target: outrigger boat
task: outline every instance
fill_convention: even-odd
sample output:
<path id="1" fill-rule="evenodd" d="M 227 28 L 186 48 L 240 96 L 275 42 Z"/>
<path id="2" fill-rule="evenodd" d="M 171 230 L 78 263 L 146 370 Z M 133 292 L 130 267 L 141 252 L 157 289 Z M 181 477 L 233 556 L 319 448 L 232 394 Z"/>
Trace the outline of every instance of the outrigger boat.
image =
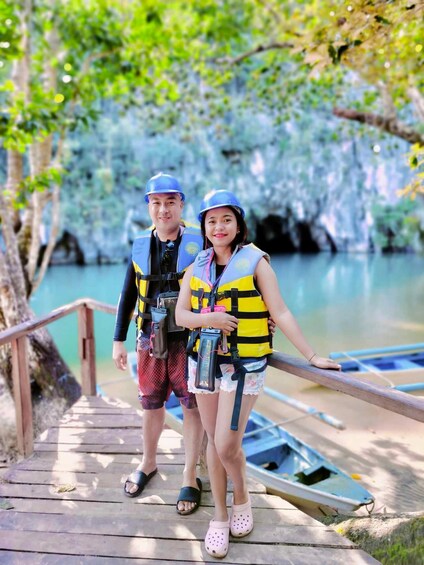
<path id="1" fill-rule="evenodd" d="M 374 497 L 354 479 L 339 469 L 317 451 L 284 429 L 281 424 L 286 424 L 307 417 L 312 417 L 341 430 L 345 429 L 343 422 L 302 402 L 282 394 L 265 386 L 264 393 L 304 413 L 284 422 L 274 422 L 255 410 L 251 412 L 243 440 L 243 447 L 246 457 L 248 475 L 264 485 L 270 493 L 278 495 L 297 506 L 319 514 L 330 515 L 355 511 L 362 506 L 373 505 Z M 183 412 L 179 401 L 172 393 L 166 405 L 166 424 L 173 429 L 182 433 Z M 129 370 L 132 378 L 137 380 L 136 355 L 129 352 L 128 357 Z"/>
<path id="2" fill-rule="evenodd" d="M 352 512 L 365 505 L 373 505 L 374 497 L 355 480 L 335 466 L 317 451 L 273 421 L 253 409 L 250 416 L 243 439 L 243 447 L 246 457 L 248 475 L 264 485 L 269 493 L 278 495 L 299 507 L 312 510 L 326 515 L 330 514 Z M 166 405 L 167 414 L 166 419 L 169 426 L 180 431 L 183 417 L 182 408 L 173 393 Z M 274 395 L 279 393 L 272 391 Z"/>
<path id="3" fill-rule="evenodd" d="M 343 372 L 364 373 L 372 373 L 388 381 L 391 387 L 406 392 L 411 392 L 419 390 L 424 390 L 424 382 L 417 382 L 395 385 L 386 377 L 380 373 L 407 371 L 417 369 L 421 369 L 424 375 L 424 343 L 413 344 L 369 349 L 355 350 L 340 352 L 334 352 L 330 354 L 330 358 L 336 360 L 341 364 Z"/>

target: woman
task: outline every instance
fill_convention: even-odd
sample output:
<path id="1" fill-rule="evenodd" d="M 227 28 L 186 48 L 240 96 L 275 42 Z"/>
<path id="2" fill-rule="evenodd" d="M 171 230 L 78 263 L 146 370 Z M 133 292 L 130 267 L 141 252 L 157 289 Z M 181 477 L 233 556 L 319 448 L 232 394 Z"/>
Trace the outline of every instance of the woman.
<path id="1" fill-rule="evenodd" d="M 272 353 L 271 334 L 267 324 L 270 317 L 305 358 L 315 367 L 340 369 L 340 365 L 331 360 L 318 356 L 307 342 L 294 318 L 281 297 L 276 276 L 269 263 L 267 255 L 253 245 L 245 245 L 247 233 L 243 210 L 234 194 L 225 189 L 208 193 L 202 203 L 199 218 L 206 247 L 187 270 L 182 283 L 176 311 L 177 324 L 194 329 L 189 344 L 189 366 L 188 389 L 195 394 L 202 422 L 208 436 L 207 461 L 215 509 L 205 540 L 206 551 L 213 557 L 225 558 L 229 545 L 229 532 L 235 537 L 243 537 L 253 530 L 253 519 L 246 479 L 246 465 L 242 445 L 243 434 L 251 411 L 263 386 L 268 355 Z M 227 477 L 231 479 L 233 486 L 233 502 L 230 517 L 226 507 Z"/>

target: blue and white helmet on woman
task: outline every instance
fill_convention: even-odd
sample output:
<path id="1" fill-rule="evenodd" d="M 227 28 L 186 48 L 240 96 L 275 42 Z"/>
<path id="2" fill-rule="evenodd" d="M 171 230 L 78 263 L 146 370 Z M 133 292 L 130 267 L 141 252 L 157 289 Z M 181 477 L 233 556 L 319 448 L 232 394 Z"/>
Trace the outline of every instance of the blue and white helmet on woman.
<path id="1" fill-rule="evenodd" d="M 145 200 L 147 204 L 149 201 L 149 195 L 153 194 L 176 193 L 180 194 L 182 202 L 185 200 L 185 196 L 183 192 L 180 184 L 176 178 L 168 174 L 161 172 L 151 178 L 150 178 L 146 185 L 145 192 Z"/>
<path id="2" fill-rule="evenodd" d="M 231 191 L 227 190 L 213 190 L 206 194 L 201 203 L 198 219 L 201 223 L 203 216 L 205 212 L 212 209 L 227 206 L 234 208 L 239 212 L 242 218 L 244 219 L 245 213 L 238 199 Z"/>

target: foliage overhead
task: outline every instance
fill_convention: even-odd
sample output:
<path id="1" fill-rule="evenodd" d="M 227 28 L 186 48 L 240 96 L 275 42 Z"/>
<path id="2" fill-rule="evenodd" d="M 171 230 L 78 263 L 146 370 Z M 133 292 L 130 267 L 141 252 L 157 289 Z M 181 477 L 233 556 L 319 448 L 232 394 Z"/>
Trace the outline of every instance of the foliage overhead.
<path id="1" fill-rule="evenodd" d="M 356 0 L 341 3 L 327 0 L 246 0 L 242 4 L 225 0 L 149 0 L 141 2 L 106 0 L 33 1 L 30 23 L 31 61 L 29 92 L 17 91 L 11 76 L 13 60 L 22 55 L 22 15 L 32 2 L 5 0 L 0 9 L 1 101 L 0 133 L 6 148 L 24 152 L 33 141 L 40 141 L 52 133 L 75 129 L 81 123 L 87 125 L 101 112 L 101 100 L 112 98 L 126 106 L 142 104 L 157 116 L 157 107 L 166 107 L 170 125 L 186 110 L 189 120 L 197 117 L 212 122 L 217 114 L 225 112 L 233 89 L 240 85 L 247 88 L 245 103 L 273 106 L 278 121 L 290 119 L 299 107 L 306 105 L 328 111 L 331 107 L 336 115 L 373 126 L 394 135 L 416 137 L 411 141 L 422 145 L 424 133 L 418 107 L 424 113 L 421 92 L 424 80 L 422 27 L 423 3 L 414 1 Z M 46 60 L 51 64 L 55 77 L 47 83 Z M 27 188 L 30 192 L 37 181 L 33 177 Z"/>

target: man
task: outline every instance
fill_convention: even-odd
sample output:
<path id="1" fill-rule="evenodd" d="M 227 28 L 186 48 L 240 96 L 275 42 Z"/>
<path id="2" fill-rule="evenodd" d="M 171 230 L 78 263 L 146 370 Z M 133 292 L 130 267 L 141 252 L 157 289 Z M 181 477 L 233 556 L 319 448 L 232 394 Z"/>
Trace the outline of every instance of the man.
<path id="1" fill-rule="evenodd" d="M 141 464 L 128 478 L 124 487 L 125 494 L 131 497 L 138 496 L 157 471 L 156 457 L 158 444 L 165 420 L 165 403 L 171 391 L 178 397 L 183 409 L 183 435 L 185 450 L 185 463 L 182 486 L 177 503 L 177 512 L 184 515 L 194 512 L 199 507 L 202 484 L 196 476 L 196 467 L 200 453 L 204 432 L 200 419 L 194 394 L 188 393 L 186 378 L 186 354 L 187 332 L 172 325 L 172 298 L 163 304 L 170 308 L 165 319 L 157 323 L 157 316 L 162 317 L 164 310 L 156 307 L 164 292 L 177 295 L 179 283 L 186 268 L 191 264 L 202 247 L 202 237 L 199 228 L 186 225 L 181 219 L 185 197 L 178 180 L 170 175 L 159 173 L 147 182 L 145 196 L 153 226 L 144 232 L 134 241 L 132 252 L 119 302 L 114 335 L 113 358 L 117 368 L 125 371 L 127 367 L 127 351 L 124 344 L 136 304 L 137 306 L 137 366 L 140 400 L 143 410 L 143 455 Z M 160 352 L 160 336 L 167 345 Z M 165 323 L 169 331 L 161 335 Z"/>

